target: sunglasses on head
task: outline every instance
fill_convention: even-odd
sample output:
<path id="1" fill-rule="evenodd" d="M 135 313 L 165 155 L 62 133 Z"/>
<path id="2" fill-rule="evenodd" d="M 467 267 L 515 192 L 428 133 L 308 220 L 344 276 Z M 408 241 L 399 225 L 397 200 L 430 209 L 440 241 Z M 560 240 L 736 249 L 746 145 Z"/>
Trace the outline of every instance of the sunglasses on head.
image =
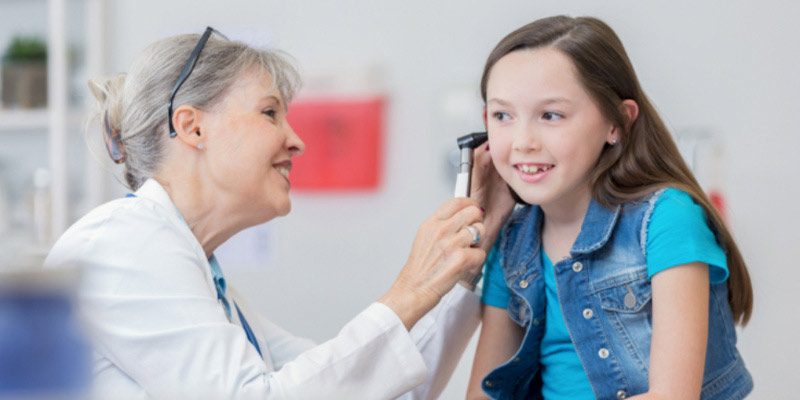
<path id="1" fill-rule="evenodd" d="M 177 137 L 172 121 L 174 97 L 181 86 L 187 79 L 194 67 L 199 57 L 200 52 L 211 35 L 214 31 L 219 35 L 227 40 L 225 36 L 211 27 L 207 27 L 184 66 L 179 76 L 170 96 L 167 108 L 168 113 L 169 133 L 171 138 Z M 105 145 L 110 156 L 115 163 L 120 164 L 126 162 L 126 153 L 123 146 L 120 133 L 112 128 L 109 122 L 108 111 L 103 117 L 103 125 Z"/>
<path id="2" fill-rule="evenodd" d="M 169 133 L 170 138 L 174 138 L 177 134 L 173 125 L 172 119 L 173 111 L 173 103 L 176 93 L 189 76 L 198 60 L 200 53 L 206 43 L 210 37 L 212 33 L 216 33 L 220 36 L 227 40 L 227 37 L 213 28 L 208 26 L 190 55 L 179 76 L 171 93 L 167 108 L 168 113 Z"/>

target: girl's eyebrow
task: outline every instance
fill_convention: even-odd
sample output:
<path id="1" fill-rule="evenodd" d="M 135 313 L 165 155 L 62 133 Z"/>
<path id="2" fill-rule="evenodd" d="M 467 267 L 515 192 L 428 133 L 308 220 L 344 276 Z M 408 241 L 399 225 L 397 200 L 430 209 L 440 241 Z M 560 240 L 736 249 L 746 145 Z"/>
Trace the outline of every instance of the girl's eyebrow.
<path id="1" fill-rule="evenodd" d="M 568 105 L 572 105 L 573 103 L 572 101 L 564 97 L 549 97 L 551 98 L 546 98 L 542 100 L 538 103 L 540 106 L 544 106 L 554 104 L 562 103 Z M 491 98 L 487 101 L 487 105 L 490 104 L 495 103 L 502 106 L 510 107 L 511 103 L 499 98 Z"/>
<path id="2" fill-rule="evenodd" d="M 573 102 L 566 98 L 562 97 L 551 97 L 553 98 L 548 98 L 544 100 L 539 104 L 543 105 L 547 105 L 560 103 L 564 103 L 567 105 L 571 105 Z"/>
<path id="3" fill-rule="evenodd" d="M 504 100 L 497 98 L 490 98 L 487 102 L 487 104 L 496 103 L 502 106 L 509 106 L 512 105 Z"/>

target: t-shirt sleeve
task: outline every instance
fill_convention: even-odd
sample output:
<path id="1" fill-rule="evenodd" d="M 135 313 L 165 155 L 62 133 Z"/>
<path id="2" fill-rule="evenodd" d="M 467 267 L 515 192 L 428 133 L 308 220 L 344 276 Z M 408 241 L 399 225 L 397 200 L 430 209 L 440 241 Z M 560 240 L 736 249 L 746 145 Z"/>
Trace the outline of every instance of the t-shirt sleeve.
<path id="1" fill-rule="evenodd" d="M 726 281 L 728 277 L 728 271 L 725 253 L 717 241 L 715 235 L 708 224 L 706 215 L 701 206 L 695 203 L 689 193 L 669 187 L 657 200 L 648 224 L 646 243 L 646 258 L 649 280 L 657 273 L 672 267 L 693 262 L 701 262 L 709 264 L 710 283 L 721 283 Z"/>
<path id="2" fill-rule="evenodd" d="M 508 303 L 510 299 L 510 294 L 504 278 L 504 273 L 500 261 L 500 257 L 498 247 L 496 243 L 487 257 L 485 267 L 483 289 L 481 300 L 483 304 L 505 309 L 508 307 Z"/>

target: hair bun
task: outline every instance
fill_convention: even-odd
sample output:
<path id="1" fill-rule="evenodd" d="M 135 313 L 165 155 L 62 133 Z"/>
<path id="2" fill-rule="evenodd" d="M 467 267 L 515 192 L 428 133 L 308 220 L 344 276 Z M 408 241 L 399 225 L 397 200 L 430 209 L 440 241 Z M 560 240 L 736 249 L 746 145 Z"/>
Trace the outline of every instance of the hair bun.
<path id="1" fill-rule="evenodd" d="M 126 155 L 122 141 L 121 130 L 121 105 L 122 93 L 126 78 L 126 73 L 121 73 L 110 77 L 90 79 L 88 83 L 89 88 L 98 102 L 97 113 L 101 123 L 101 129 L 106 147 L 111 158 L 115 163 L 119 164 L 125 162 Z"/>

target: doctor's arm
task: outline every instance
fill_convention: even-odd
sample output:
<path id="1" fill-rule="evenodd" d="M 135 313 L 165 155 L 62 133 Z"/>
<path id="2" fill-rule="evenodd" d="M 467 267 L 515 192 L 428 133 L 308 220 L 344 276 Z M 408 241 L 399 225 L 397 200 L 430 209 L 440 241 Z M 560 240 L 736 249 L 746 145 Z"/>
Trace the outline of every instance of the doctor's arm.
<path id="1" fill-rule="evenodd" d="M 650 358 L 649 392 L 630 398 L 638 400 L 685 399 L 699 399 L 701 391 L 708 335 L 709 283 L 709 268 L 706 263 L 695 262 L 662 270 L 652 277 L 653 305 L 653 328 Z"/>
<path id="2" fill-rule="evenodd" d="M 427 376 L 425 382 L 400 398 L 406 400 L 434 399 L 439 397 L 447 384 L 463 353 L 479 324 L 481 318 L 479 297 L 472 291 L 459 284 L 454 287 L 440 302 L 437 306 L 418 322 L 410 331 L 411 338 L 422 355 L 427 369 Z"/>
<path id="3" fill-rule="evenodd" d="M 377 385 L 387 388 L 404 381 L 408 388 L 415 388 L 403 395 L 402 399 L 427 399 L 439 397 L 480 321 L 480 304 L 478 296 L 472 291 L 459 284 L 454 285 L 463 272 L 448 276 L 442 274 L 451 274 L 448 258 L 474 257 L 466 264 L 480 267 L 486 254 L 481 250 L 467 248 L 465 253 L 461 254 L 445 247 L 438 236 L 443 227 L 459 219 L 453 227 L 444 229 L 457 232 L 460 225 L 474 223 L 480 219 L 480 213 L 476 207 L 461 209 L 464 205 L 472 204 L 471 200 L 459 199 L 448 202 L 420 227 L 409 261 L 392 288 L 381 300 L 370 307 L 372 313 L 377 313 L 387 326 L 394 326 L 386 331 L 392 333 L 393 341 L 376 343 L 377 347 L 369 352 L 361 367 L 365 371 L 353 371 L 354 380 L 346 386 L 360 386 L 359 395 L 369 398 L 363 389 L 367 387 L 368 375 L 378 379 Z M 409 306 L 402 298 L 408 287 L 438 290 L 451 288 L 439 301 L 434 295 L 433 306 L 423 306 L 426 312 L 415 316 L 416 305 Z M 379 353 L 397 354 L 399 363 L 379 363 Z M 285 366 L 292 370 L 294 362 L 303 360 L 307 355 L 299 353 L 298 360 L 288 362 Z M 413 372 L 415 366 L 422 375 L 418 377 L 403 377 Z M 356 334 L 368 332 L 367 327 L 349 331 Z M 465 244 L 469 245 L 469 235 L 463 231 Z M 389 368 L 383 374 L 379 373 L 382 366 Z M 282 370 L 275 373 L 276 377 L 286 372 Z M 330 346 L 333 342 L 326 342 L 321 346 Z M 413 295 L 415 299 L 428 297 Z M 276 366 L 283 363 L 275 359 Z M 429 285 L 426 280 L 438 283 Z M 408 331 L 399 328 L 413 327 Z M 482 225 L 477 228 L 483 233 Z M 341 370 L 338 375 L 345 377 Z"/>

